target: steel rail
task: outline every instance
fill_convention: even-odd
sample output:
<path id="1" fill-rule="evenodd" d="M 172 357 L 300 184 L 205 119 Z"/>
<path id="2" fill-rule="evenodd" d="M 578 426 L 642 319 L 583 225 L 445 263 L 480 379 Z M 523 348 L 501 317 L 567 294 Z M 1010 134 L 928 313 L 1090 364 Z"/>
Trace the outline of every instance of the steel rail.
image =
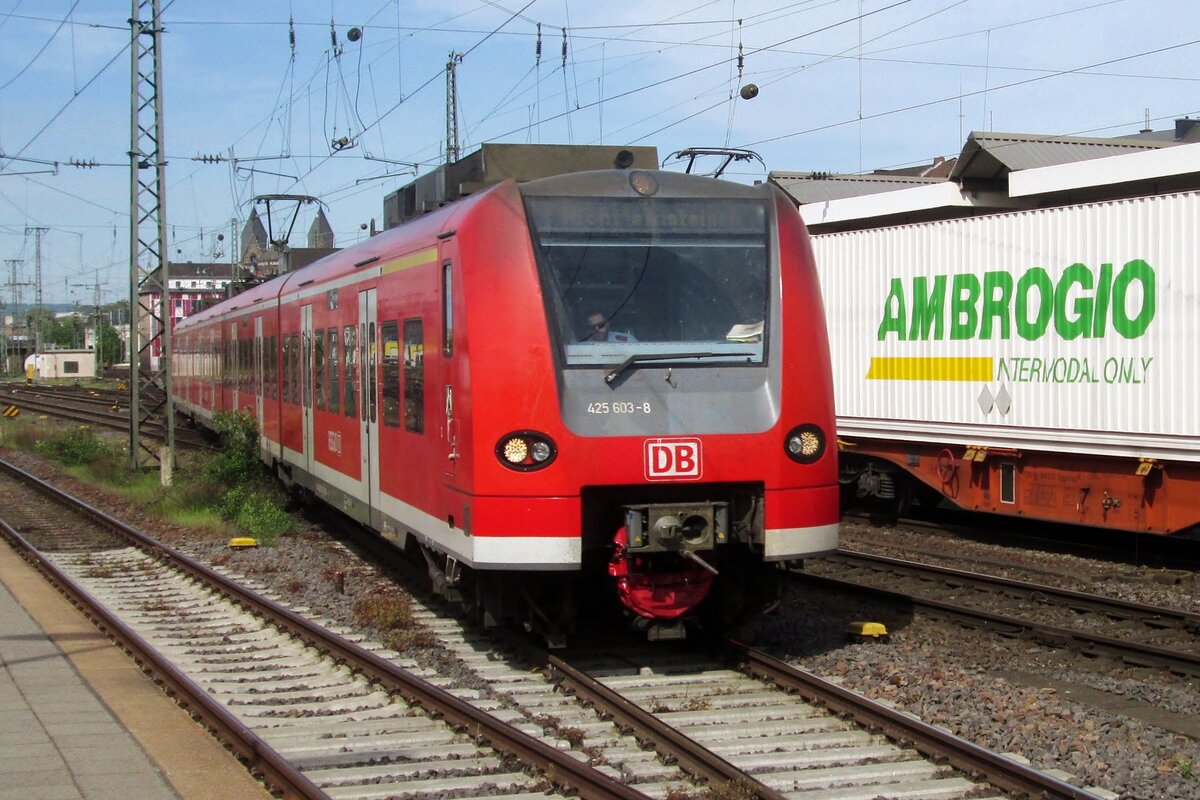
<path id="1" fill-rule="evenodd" d="M 329 800 L 329 796 L 216 700 L 82 587 L 39 552 L 5 521 L 0 520 L 0 533 L 28 563 L 44 575 L 51 584 L 96 625 L 98 629 L 120 646 L 171 695 L 177 704 L 199 719 L 246 764 L 284 797 L 302 800 Z"/>
<path id="2" fill-rule="evenodd" d="M 1057 646 L 1072 644 L 1081 652 L 1090 655 L 1103 653 L 1137 666 L 1164 667 L 1182 674 L 1200 675 L 1200 655 L 1120 639 L 1037 622 L 946 602 L 898 591 L 876 587 L 841 578 L 798 572 L 792 574 L 796 579 L 842 589 L 870 592 L 896 601 L 906 602 L 932 613 L 969 622 L 976 622 L 1008 629 L 1015 635 L 1025 632 L 1033 639 Z"/>
<path id="3" fill-rule="evenodd" d="M 632 730 L 639 741 L 647 741 L 664 757 L 673 758 L 681 768 L 695 776 L 709 781 L 710 785 L 728 782 L 738 787 L 740 798 L 748 790 L 762 800 L 785 800 L 785 795 L 765 784 L 605 685 L 556 656 L 546 653 L 545 658 L 552 674 L 556 674 L 562 685 L 612 718 L 618 726 Z"/>
<path id="4" fill-rule="evenodd" d="M 102 407 L 110 410 L 114 408 L 127 408 L 128 404 L 127 393 L 124 398 L 118 398 L 113 396 L 103 397 L 93 390 L 61 387 L 50 388 L 42 386 L 35 387 L 11 387 L 7 389 L 7 393 L 0 392 L 0 398 L 16 398 L 31 397 L 41 401 L 63 400 L 88 406 Z"/>
<path id="5" fill-rule="evenodd" d="M 47 398 L 7 397 L 0 405 L 12 405 L 36 413 L 42 413 L 65 419 L 127 432 L 129 428 L 129 413 L 117 414 L 71 407 Z M 187 437 L 185 443 L 193 447 L 212 448 L 199 433 L 185 430 L 178 432 Z M 164 434 L 164 427 L 160 422 L 146 421 L 142 423 L 143 432 L 154 438 L 161 438 Z"/>
<path id="6" fill-rule="evenodd" d="M 1028 797 L 1070 800 L 1102 800 L 1099 796 L 979 746 L 939 728 L 882 705 L 736 641 L 728 640 L 721 644 L 727 656 L 753 674 L 772 681 L 785 690 L 795 692 L 809 702 L 822 705 L 835 714 L 845 715 L 895 741 L 910 744 L 927 757 L 943 759 L 956 768 L 1006 791 Z"/>
<path id="7" fill-rule="evenodd" d="M 949 578 L 1012 589 L 1017 592 L 1054 598 L 1068 607 L 1149 620 L 1163 621 L 1163 627 L 1176 626 L 1187 630 L 1200 631 L 1200 614 L 1132 601 L 1127 601 L 1074 590 L 969 571 L 846 549 L 840 549 L 821 561 L 825 563 L 841 561 L 850 563 L 859 562 L 920 573 L 930 573 Z"/>
<path id="8" fill-rule="evenodd" d="M 329 657 L 342 662 L 369 680 L 440 717 L 452 725 L 488 742 L 495 749 L 513 755 L 523 763 L 539 768 L 555 783 L 569 787 L 586 800 L 646 800 L 646 795 L 617 781 L 573 756 L 535 738 L 353 643 L 342 639 L 270 599 L 258 595 L 184 555 L 10 463 L 0 461 L 0 468 L 24 480 L 48 496 L 77 509 L 99 523 L 128 538 L 152 555 L 190 575 L 229 599 L 268 619 L 282 629 Z"/>

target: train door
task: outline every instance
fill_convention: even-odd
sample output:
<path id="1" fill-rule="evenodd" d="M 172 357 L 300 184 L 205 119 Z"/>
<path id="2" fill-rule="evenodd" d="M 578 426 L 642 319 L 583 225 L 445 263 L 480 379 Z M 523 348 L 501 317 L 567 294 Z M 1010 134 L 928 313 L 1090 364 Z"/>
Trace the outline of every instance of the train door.
<path id="1" fill-rule="evenodd" d="M 263 318 L 259 316 L 254 318 L 254 341 L 253 360 L 255 400 L 255 416 L 261 447 L 264 428 L 264 365 L 263 358 L 264 354 L 263 339 Z"/>
<path id="2" fill-rule="evenodd" d="M 301 350 L 300 369 L 302 420 L 303 448 L 304 453 L 303 460 L 306 472 L 310 477 L 314 471 L 313 444 L 314 439 L 313 422 L 312 387 L 313 373 L 312 367 L 313 347 L 313 329 L 312 304 L 301 305 Z"/>
<path id="3" fill-rule="evenodd" d="M 379 361 L 377 351 L 377 297 L 375 288 L 359 291 L 359 333 L 358 337 L 359 355 L 359 367 L 361 371 L 360 398 L 360 432 L 361 472 L 370 508 L 370 524 L 377 527 L 382 524 L 381 509 L 378 438 L 379 434 L 377 413 L 379 385 L 378 377 Z"/>

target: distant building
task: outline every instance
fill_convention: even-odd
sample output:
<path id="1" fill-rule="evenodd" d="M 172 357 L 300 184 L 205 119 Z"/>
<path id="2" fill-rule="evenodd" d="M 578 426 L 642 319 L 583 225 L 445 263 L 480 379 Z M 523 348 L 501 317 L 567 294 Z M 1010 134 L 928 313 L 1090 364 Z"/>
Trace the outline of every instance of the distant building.
<path id="1" fill-rule="evenodd" d="M 28 356 L 26 360 L 33 359 L 34 378 L 47 379 L 76 378 L 90 378 L 96 376 L 96 353 L 89 349 L 47 349 L 39 354 Z"/>
<path id="2" fill-rule="evenodd" d="M 268 233 L 256 209 L 252 209 L 242 230 L 240 264 L 248 282 L 257 283 L 287 272 L 294 271 L 338 250 L 335 246 L 335 236 L 323 209 L 319 209 L 307 233 L 306 246 L 301 248 L 279 247 L 270 242 Z"/>
<path id="3" fill-rule="evenodd" d="M 327 219 L 323 209 L 319 209 L 309 229 L 307 239 L 309 248 L 327 249 L 333 249 L 335 245 L 335 239 L 333 231 Z"/>
<path id="4" fill-rule="evenodd" d="M 272 247 L 266 230 L 256 209 L 252 208 L 241 233 L 241 246 L 239 262 L 250 279 L 264 280 L 279 273 L 279 252 Z"/>
<path id="5" fill-rule="evenodd" d="M 169 315 L 172 327 L 181 319 L 227 297 L 231 285 L 239 278 L 237 265 L 225 263 L 173 262 L 168 264 L 168 277 Z M 144 291 L 140 297 L 141 303 L 148 308 L 158 310 L 161 296 L 158 291 Z M 161 350 L 161 343 L 156 339 L 152 345 L 147 367 L 153 371 L 157 371 Z M 141 341 L 147 341 L 159 331 L 150 329 L 151 317 L 142 314 Z M 151 282 L 155 284 L 160 282 L 157 271 L 151 275 Z"/>
<path id="6" fill-rule="evenodd" d="M 1200 142 L 1200 120 L 1178 119 L 1173 130 L 1146 131 L 1110 138 L 1080 137 L 972 131 L 957 157 L 939 158 L 926 167 L 853 174 L 772 171 L 767 178 L 795 200 L 811 233 L 818 234 L 972 216 L 1010 210 L 1040 208 L 1133 196 L 1144 191 L 1144 174 L 1124 179 L 1110 175 L 1088 175 L 1086 162 L 1122 155 L 1152 152 Z M 1155 179 L 1158 192 L 1195 188 L 1197 177 L 1185 171 L 1166 170 Z M 1073 173 L 1052 179 L 1032 177 L 1056 174 L 1041 168 L 1069 168 Z"/>

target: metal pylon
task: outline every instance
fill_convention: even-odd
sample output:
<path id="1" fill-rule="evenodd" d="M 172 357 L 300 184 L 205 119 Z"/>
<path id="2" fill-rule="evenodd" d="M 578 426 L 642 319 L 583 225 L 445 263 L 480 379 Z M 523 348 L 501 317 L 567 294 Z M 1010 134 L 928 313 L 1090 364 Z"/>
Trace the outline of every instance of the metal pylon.
<path id="1" fill-rule="evenodd" d="M 131 113 L 130 298 L 131 320 L 130 351 L 130 430 L 129 453 L 131 469 L 159 465 L 166 481 L 175 462 L 174 421 L 169 369 L 171 362 L 171 308 L 167 251 L 165 197 L 166 187 L 161 88 L 161 28 L 159 0 L 132 0 L 131 31 Z M 145 439 L 140 429 L 152 417 L 160 417 L 166 430 L 165 446 Z"/>
<path id="2" fill-rule="evenodd" d="M 457 161 L 460 155 L 458 114 L 457 84 L 456 77 L 457 65 L 463 61 L 464 54 L 451 51 L 446 68 L 446 163 L 451 164 Z"/>

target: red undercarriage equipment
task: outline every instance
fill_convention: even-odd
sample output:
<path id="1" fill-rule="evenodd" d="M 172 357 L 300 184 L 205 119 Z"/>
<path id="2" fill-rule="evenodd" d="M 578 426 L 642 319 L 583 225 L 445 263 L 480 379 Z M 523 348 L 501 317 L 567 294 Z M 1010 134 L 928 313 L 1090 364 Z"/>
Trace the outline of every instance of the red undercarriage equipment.
<path id="1" fill-rule="evenodd" d="M 686 562 L 675 553 L 659 553 L 652 555 L 630 555 L 627 551 L 627 530 L 622 526 L 614 537 L 615 552 L 608 566 L 608 573 L 615 578 L 619 597 L 622 603 L 637 615 L 650 619 L 667 620 L 675 619 L 691 611 L 705 599 L 713 583 L 714 574 L 700 566 Z M 675 564 L 668 570 L 662 570 L 662 564 L 666 558 Z"/>

